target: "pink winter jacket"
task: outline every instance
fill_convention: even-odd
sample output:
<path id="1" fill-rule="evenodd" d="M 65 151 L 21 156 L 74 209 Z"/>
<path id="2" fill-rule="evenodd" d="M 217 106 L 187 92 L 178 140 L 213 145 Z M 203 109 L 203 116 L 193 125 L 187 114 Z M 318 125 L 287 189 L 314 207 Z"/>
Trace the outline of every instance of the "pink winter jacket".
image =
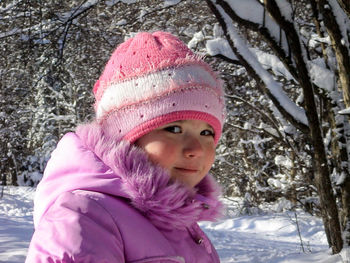
<path id="1" fill-rule="evenodd" d="M 223 205 L 218 201 L 218 187 L 209 174 L 193 189 L 189 189 L 179 183 L 169 183 L 169 176 L 163 169 L 150 163 L 142 150 L 125 142 L 113 144 L 97 128 L 87 125 L 79 128 L 76 133 L 67 133 L 58 144 L 48 163 L 42 180 L 38 186 L 34 204 L 34 221 L 35 229 L 28 252 L 26 262 L 133 262 L 185 262 L 194 263 L 219 262 L 218 256 L 213 246 L 196 223 L 202 220 L 215 220 L 220 214 Z"/>

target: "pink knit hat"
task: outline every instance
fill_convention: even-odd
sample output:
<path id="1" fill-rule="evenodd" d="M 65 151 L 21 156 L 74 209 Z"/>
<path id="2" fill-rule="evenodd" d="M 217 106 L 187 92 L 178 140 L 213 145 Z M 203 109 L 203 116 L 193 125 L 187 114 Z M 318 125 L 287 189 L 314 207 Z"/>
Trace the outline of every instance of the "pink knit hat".
<path id="1" fill-rule="evenodd" d="M 140 137 L 158 127 L 177 120 L 192 119 L 205 121 L 212 126 L 215 132 L 215 142 L 217 143 L 220 137 L 225 114 L 222 84 L 208 64 L 195 55 L 187 46 L 176 37 L 166 32 L 160 32 L 150 33 L 142 32 L 118 46 L 107 63 L 103 73 L 94 86 L 96 116 L 99 123 L 109 131 L 114 138 L 134 142 Z"/>

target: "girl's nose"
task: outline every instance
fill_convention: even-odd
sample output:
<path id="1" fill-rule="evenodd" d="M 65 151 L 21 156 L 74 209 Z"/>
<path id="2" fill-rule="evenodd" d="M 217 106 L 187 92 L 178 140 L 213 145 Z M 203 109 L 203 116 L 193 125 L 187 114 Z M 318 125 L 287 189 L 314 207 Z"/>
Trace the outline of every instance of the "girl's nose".
<path id="1" fill-rule="evenodd" d="M 193 158 L 198 157 L 203 155 L 204 151 L 199 139 L 194 136 L 190 135 L 187 135 L 184 144 L 183 152 L 186 158 Z"/>

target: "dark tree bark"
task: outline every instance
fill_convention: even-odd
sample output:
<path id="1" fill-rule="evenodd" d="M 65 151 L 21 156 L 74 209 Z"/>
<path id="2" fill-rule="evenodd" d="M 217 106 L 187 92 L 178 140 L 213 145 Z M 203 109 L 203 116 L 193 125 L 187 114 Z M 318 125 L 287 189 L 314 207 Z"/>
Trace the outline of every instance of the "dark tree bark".
<path id="1" fill-rule="evenodd" d="M 226 23 L 213 3 L 209 0 L 206 1 L 208 5 L 217 18 L 225 33 L 227 39 L 233 51 L 239 60 L 241 65 L 243 65 L 252 77 L 256 80 L 258 84 L 257 86 L 262 89 L 263 93 L 265 93 L 274 103 L 276 107 L 286 119 L 299 129 L 305 132 L 308 132 L 309 128 L 284 109 L 276 97 L 269 91 L 264 83 L 260 78 L 253 68 L 237 50 L 232 40 L 228 35 Z M 232 13 L 232 11 L 228 5 L 224 1 L 218 0 L 217 2 L 224 7 L 225 12 Z M 281 48 L 279 52 L 282 52 Z"/>
<path id="2" fill-rule="evenodd" d="M 289 45 L 290 53 L 289 57 L 277 41 L 268 35 L 268 31 L 263 26 L 254 24 L 239 17 L 225 1 L 221 0 L 213 1 L 207 0 L 208 5 L 217 18 L 223 29 L 226 37 L 234 53 L 251 76 L 262 86 L 265 93 L 275 104 L 288 121 L 310 136 L 313 148 L 316 185 L 318 191 L 322 215 L 328 242 L 332 249 L 333 253 L 339 253 L 343 246 L 343 242 L 342 238 L 337 206 L 330 178 L 330 172 L 328 167 L 325 146 L 323 140 L 322 131 L 315 100 L 314 86 L 311 81 L 305 59 L 307 53 L 293 23 L 285 19 L 274 0 L 264 0 L 264 8 L 277 23 L 285 34 Z M 234 21 L 242 25 L 250 28 L 262 35 L 270 45 L 272 49 L 293 75 L 303 90 L 304 98 L 304 107 L 309 126 L 305 128 L 300 129 L 300 125 L 296 125 L 288 115 L 283 109 L 269 92 L 265 86 L 259 75 L 245 58 L 237 52 L 234 42 L 228 33 L 227 27 L 227 23 L 220 12 L 218 6 Z"/>
<path id="3" fill-rule="evenodd" d="M 315 94 L 313 90 L 313 85 L 308 74 L 308 70 L 303 57 L 304 52 L 302 49 L 302 44 L 296 31 L 294 25 L 284 19 L 279 10 L 278 6 L 274 0 L 265 0 L 265 6 L 268 11 L 286 33 L 292 51 L 292 55 L 298 69 L 298 81 L 303 90 L 305 101 L 305 110 L 309 122 L 310 136 L 314 150 L 315 170 L 316 185 L 318 190 L 323 221 L 326 230 L 328 241 L 332 248 L 333 253 L 339 253 L 343 246 L 338 212 L 336 203 L 330 178 L 330 173 L 328 168 L 326 154 L 315 101 Z"/>
<path id="4" fill-rule="evenodd" d="M 340 26 L 337 22 L 334 13 L 332 12 L 332 8 L 330 8 L 327 0 L 318 0 L 318 8 L 320 12 L 324 17 L 323 21 L 329 35 L 331 39 L 332 46 L 335 51 L 339 69 L 339 77 L 344 98 L 344 102 L 346 107 L 350 107 L 350 60 L 349 47 L 345 46 L 342 39 L 343 38 L 341 33 Z M 345 5 L 345 1 L 341 2 Z M 348 33 L 350 33 L 350 28 Z M 349 3 L 346 4 L 349 6 Z M 328 6 L 328 8 L 324 7 Z"/>

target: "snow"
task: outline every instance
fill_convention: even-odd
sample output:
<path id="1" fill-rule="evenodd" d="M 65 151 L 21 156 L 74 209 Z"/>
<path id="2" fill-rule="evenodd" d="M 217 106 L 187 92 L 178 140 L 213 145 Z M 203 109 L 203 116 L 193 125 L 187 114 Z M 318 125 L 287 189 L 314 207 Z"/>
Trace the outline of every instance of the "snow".
<path id="1" fill-rule="evenodd" d="M 194 34 L 192 39 L 188 42 L 188 47 L 191 49 L 195 48 L 198 42 L 199 42 L 203 41 L 204 37 L 203 33 L 201 31 L 199 32 L 198 32 Z"/>
<path id="2" fill-rule="evenodd" d="M 276 155 L 276 157 L 274 159 L 276 165 L 278 165 L 286 167 L 287 169 L 291 169 L 293 165 L 291 159 L 290 161 L 289 157 L 280 155 Z"/>
<path id="3" fill-rule="evenodd" d="M 214 56 L 220 54 L 224 55 L 224 56 L 233 60 L 237 60 L 237 58 L 232 51 L 227 40 L 221 37 L 217 37 L 219 38 L 212 39 L 207 41 L 206 44 L 206 49 L 209 55 Z"/>
<path id="4" fill-rule="evenodd" d="M 315 63 L 317 61 L 312 61 L 314 62 L 309 62 L 308 66 L 309 68 L 309 73 L 312 81 L 319 87 L 329 92 L 333 91 L 335 88 L 335 77 L 333 72 L 327 69 L 322 65 L 322 66 Z"/>
<path id="5" fill-rule="evenodd" d="M 286 40 L 284 32 L 281 35 L 280 28 L 276 22 L 266 13 L 264 13 L 264 8 L 262 4 L 256 0 L 225 0 L 230 7 L 235 13 L 238 16 L 242 19 L 255 24 L 255 26 L 264 27 L 268 32 L 270 36 L 276 40 L 281 42 L 281 45 L 284 50 L 287 55 L 289 51 L 288 44 Z M 284 7 L 281 11 L 283 16 L 287 19 L 291 19 L 291 8 L 289 3 L 284 0 L 280 0 L 276 2 L 280 7 Z"/>
<path id="6" fill-rule="evenodd" d="M 348 250 L 342 250 L 343 262 L 340 255 L 331 255 L 327 243 L 322 222 L 319 218 L 311 216 L 300 211 L 295 214 L 291 212 L 266 212 L 262 214 L 244 215 L 240 214 L 242 202 L 234 199 L 230 200 L 224 198 L 227 208 L 226 217 L 218 222 L 202 222 L 200 225 L 212 241 L 218 252 L 222 263 L 236 262 L 273 263 L 303 263 L 310 262 L 331 263 L 349 262 L 343 260 L 350 255 Z M 5 187 L 3 196 L 0 200 L 0 262 L 15 263 L 24 262 L 27 250 L 33 231 L 33 223 L 32 219 L 34 188 L 24 187 Z M 296 220 L 297 219 L 301 234 L 301 240 L 298 234 Z M 301 244 L 303 244 L 305 252 L 303 252 Z M 267 211 L 272 208 L 265 207 Z"/>
<path id="7" fill-rule="evenodd" d="M 291 21 L 292 21 L 293 12 L 291 4 L 285 0 L 277 0 L 276 3 L 279 9 L 282 14 L 282 15 L 286 20 Z"/>
<path id="8" fill-rule="evenodd" d="M 125 19 L 121 19 L 123 20 L 119 20 L 116 24 L 116 26 L 122 26 L 127 24 L 127 20 Z"/>
<path id="9" fill-rule="evenodd" d="M 27 187 L 6 187 L 4 191 L 3 196 L 0 200 L 0 262 L 14 263 L 24 262 L 27 249 L 31 236 L 33 233 L 33 227 L 32 212 L 33 200 L 35 189 Z"/>
<path id="10" fill-rule="evenodd" d="M 241 1 L 233 0 L 230 0 L 226 1 L 229 5 L 235 12 L 237 14 L 242 18 L 251 22 L 258 24 L 263 22 L 264 18 L 264 9 L 262 5 L 256 2 L 258 1 L 254 0 L 239 0 Z"/>
<path id="11" fill-rule="evenodd" d="M 164 0 L 164 2 L 163 7 L 167 7 L 175 5 L 176 5 L 182 0 Z"/>
<path id="12" fill-rule="evenodd" d="M 227 26 L 228 33 L 234 44 L 236 48 L 238 53 L 245 59 L 243 60 L 249 61 L 249 64 L 260 77 L 265 84 L 266 88 L 269 89 L 270 93 L 275 97 L 284 108 L 292 116 L 301 123 L 308 125 L 307 117 L 304 110 L 296 105 L 287 95 L 283 90 L 280 83 L 276 82 L 272 77 L 260 63 L 255 55 L 247 46 L 247 45 L 240 36 L 235 27 L 231 19 L 220 6 L 217 6 L 218 11 L 220 12 Z M 233 3 L 231 0 L 231 8 L 237 8 L 242 5 L 242 1 L 235 1 L 235 5 L 233 7 Z M 256 17 L 257 14 L 252 12 L 251 17 Z M 220 50 L 222 48 L 218 46 L 216 50 Z M 215 50 L 212 44 L 211 50 Z"/>
<path id="13" fill-rule="evenodd" d="M 274 73 L 276 75 L 282 75 L 288 80 L 294 79 L 292 76 L 277 56 L 270 54 L 269 54 L 258 49 L 253 48 L 249 49 L 255 55 L 257 59 L 263 67 L 267 70 L 271 69 Z"/>
<path id="14" fill-rule="evenodd" d="M 347 109 L 344 109 L 338 112 L 339 114 L 346 115 L 350 115 L 350 108 L 345 108 Z"/>
<path id="15" fill-rule="evenodd" d="M 138 0 L 111 0 L 104 2 L 107 4 L 105 5 L 112 6 L 118 3 L 118 2 L 122 2 L 128 4 L 132 4 L 136 2 Z"/>
<path id="16" fill-rule="evenodd" d="M 98 2 L 98 0 L 88 0 L 77 8 L 72 10 L 68 12 L 63 13 L 59 15 L 61 21 L 65 21 L 65 22 L 72 18 L 74 16 L 80 13 L 80 12 L 84 12 L 85 10 L 90 8 L 92 6 L 96 5 Z"/>
<path id="17" fill-rule="evenodd" d="M 330 0 L 329 3 L 332 7 L 331 9 L 338 24 L 341 31 L 342 38 L 341 40 L 341 44 L 348 48 L 348 52 L 350 53 L 349 46 L 350 42 L 348 37 L 350 25 L 350 20 L 344 12 L 344 10 L 340 7 L 338 2 L 336 1 L 338 0 Z"/>

